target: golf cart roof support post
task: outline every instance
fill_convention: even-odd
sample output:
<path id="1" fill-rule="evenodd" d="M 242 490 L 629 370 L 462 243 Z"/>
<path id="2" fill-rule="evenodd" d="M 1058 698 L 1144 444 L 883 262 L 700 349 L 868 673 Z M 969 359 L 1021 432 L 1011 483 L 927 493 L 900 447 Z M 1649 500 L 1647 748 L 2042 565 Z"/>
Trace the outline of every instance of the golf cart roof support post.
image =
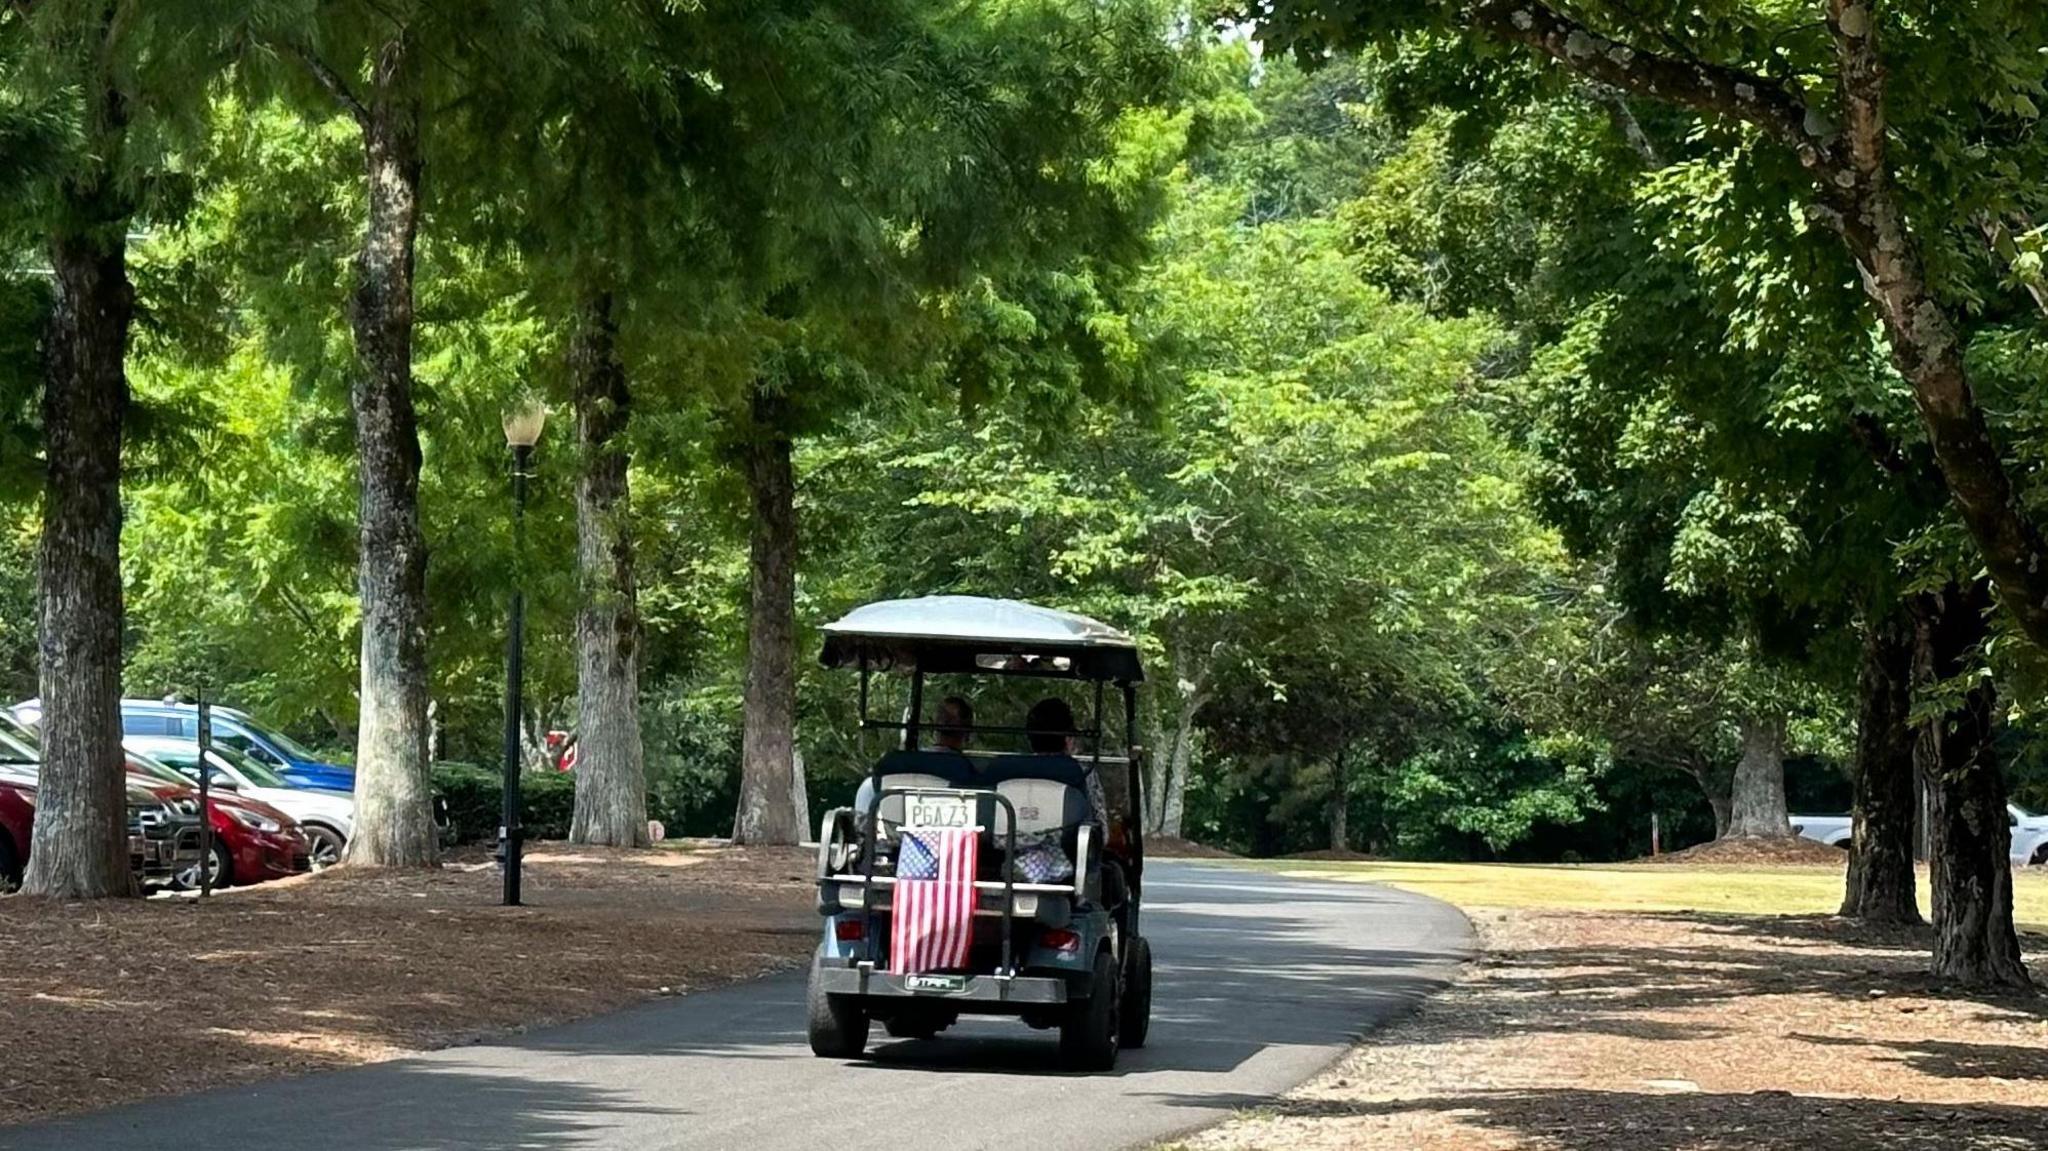
<path id="1" fill-rule="evenodd" d="M 867 652 L 863 650 L 859 659 L 858 715 L 857 730 L 857 750 L 863 762 L 869 761 L 867 742 L 870 680 L 871 674 Z"/>
<path id="2" fill-rule="evenodd" d="M 1104 682 L 1099 679 L 1094 682 L 1093 721 L 1095 736 L 1092 742 L 1093 747 L 1092 770 L 1099 770 L 1102 758 L 1103 732 Z"/>
<path id="3" fill-rule="evenodd" d="M 905 741 L 905 750 L 918 751 L 922 709 L 924 678 L 923 668 L 919 666 L 913 670 L 911 686 L 910 713 L 906 726 Z"/>

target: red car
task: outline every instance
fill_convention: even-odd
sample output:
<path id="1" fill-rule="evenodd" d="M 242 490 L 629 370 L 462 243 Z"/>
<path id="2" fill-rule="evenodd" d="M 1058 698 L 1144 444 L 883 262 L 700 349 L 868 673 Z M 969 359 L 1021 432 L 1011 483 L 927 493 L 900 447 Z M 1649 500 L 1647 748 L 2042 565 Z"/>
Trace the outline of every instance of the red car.
<path id="1" fill-rule="evenodd" d="M 19 887 L 27 859 L 34 816 L 33 790 L 0 777 L 0 892 L 11 892 Z"/>
<path id="2" fill-rule="evenodd" d="M 245 885 L 286 877 L 311 869 L 310 844 L 295 820 L 269 804 L 229 793 L 209 792 L 207 809 L 213 836 L 213 886 Z M 178 772 L 154 761 L 130 753 L 128 760 L 130 782 L 147 788 L 162 800 L 197 799 L 198 792 Z M 200 878 L 196 865 L 178 878 L 181 886 L 198 887 Z"/>

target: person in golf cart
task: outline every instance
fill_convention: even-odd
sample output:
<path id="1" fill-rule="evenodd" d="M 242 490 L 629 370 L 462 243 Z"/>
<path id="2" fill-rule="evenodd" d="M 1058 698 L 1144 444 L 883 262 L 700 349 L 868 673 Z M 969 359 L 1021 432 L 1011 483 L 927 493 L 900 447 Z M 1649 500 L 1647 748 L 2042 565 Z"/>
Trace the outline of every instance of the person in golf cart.
<path id="1" fill-rule="evenodd" d="M 871 1022 L 880 1021 L 894 1038 L 928 1038 L 966 1014 L 1009 1015 L 1037 1028 L 1058 1028 L 1063 1062 L 1078 1069 L 1109 1069 L 1119 1048 L 1142 1046 L 1149 1023 L 1151 960 L 1142 931 L 1141 750 L 1135 745 L 1136 687 L 1142 676 L 1132 639 L 1096 621 L 1015 601 L 935 597 L 868 605 L 825 627 L 825 666 L 860 669 L 862 730 L 902 731 L 901 746 L 873 760 L 855 808 L 828 812 L 818 836 L 819 911 L 827 920 L 812 971 L 807 1004 L 810 1044 L 818 1056 L 849 1059 L 865 1051 Z M 1065 701 L 1041 703 L 1020 727 L 973 726 L 970 713 L 941 705 L 927 722 L 922 704 L 927 677 L 935 675 L 1055 678 L 1093 686 L 1093 723 L 1082 729 Z M 908 672 L 910 701 L 901 723 L 869 719 L 871 672 Z M 1125 748 L 1109 750 L 1103 703 L 1110 684 L 1123 699 Z M 968 752 L 965 740 L 930 740 L 933 727 L 963 728 L 995 742 Z M 996 751 L 1006 736 L 1018 751 Z"/>

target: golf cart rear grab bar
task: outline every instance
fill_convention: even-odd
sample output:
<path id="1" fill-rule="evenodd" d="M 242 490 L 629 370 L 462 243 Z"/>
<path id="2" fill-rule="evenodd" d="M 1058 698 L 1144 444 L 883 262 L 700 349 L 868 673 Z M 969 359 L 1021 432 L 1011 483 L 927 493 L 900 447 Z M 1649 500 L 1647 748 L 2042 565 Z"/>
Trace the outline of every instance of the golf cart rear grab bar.
<path id="1" fill-rule="evenodd" d="M 864 880 L 862 891 L 862 914 L 864 919 L 873 914 L 872 899 L 875 886 L 876 839 L 880 824 L 879 810 L 882 800 L 892 795 L 950 796 L 975 802 L 985 794 L 1001 805 L 1006 817 L 1007 838 L 1006 857 L 1013 860 L 1016 855 L 1017 816 L 1014 804 L 999 792 L 954 788 L 884 788 L 877 785 L 870 795 L 866 825 L 863 832 Z M 1001 973 L 1014 973 L 1013 926 L 1015 911 L 1015 886 L 1013 871 L 1007 865 L 1004 869 L 1004 903 L 1001 924 Z"/>

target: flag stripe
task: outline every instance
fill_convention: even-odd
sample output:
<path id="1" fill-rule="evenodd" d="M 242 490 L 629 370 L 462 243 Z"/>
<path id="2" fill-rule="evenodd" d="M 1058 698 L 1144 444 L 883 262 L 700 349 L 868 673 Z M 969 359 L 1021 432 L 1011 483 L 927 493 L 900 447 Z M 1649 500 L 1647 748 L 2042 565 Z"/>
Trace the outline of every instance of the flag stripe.
<path id="1" fill-rule="evenodd" d="M 974 829 L 920 829 L 905 829 L 899 849 L 891 929 L 891 971 L 908 974 L 966 966 L 972 944 L 978 831 Z"/>

